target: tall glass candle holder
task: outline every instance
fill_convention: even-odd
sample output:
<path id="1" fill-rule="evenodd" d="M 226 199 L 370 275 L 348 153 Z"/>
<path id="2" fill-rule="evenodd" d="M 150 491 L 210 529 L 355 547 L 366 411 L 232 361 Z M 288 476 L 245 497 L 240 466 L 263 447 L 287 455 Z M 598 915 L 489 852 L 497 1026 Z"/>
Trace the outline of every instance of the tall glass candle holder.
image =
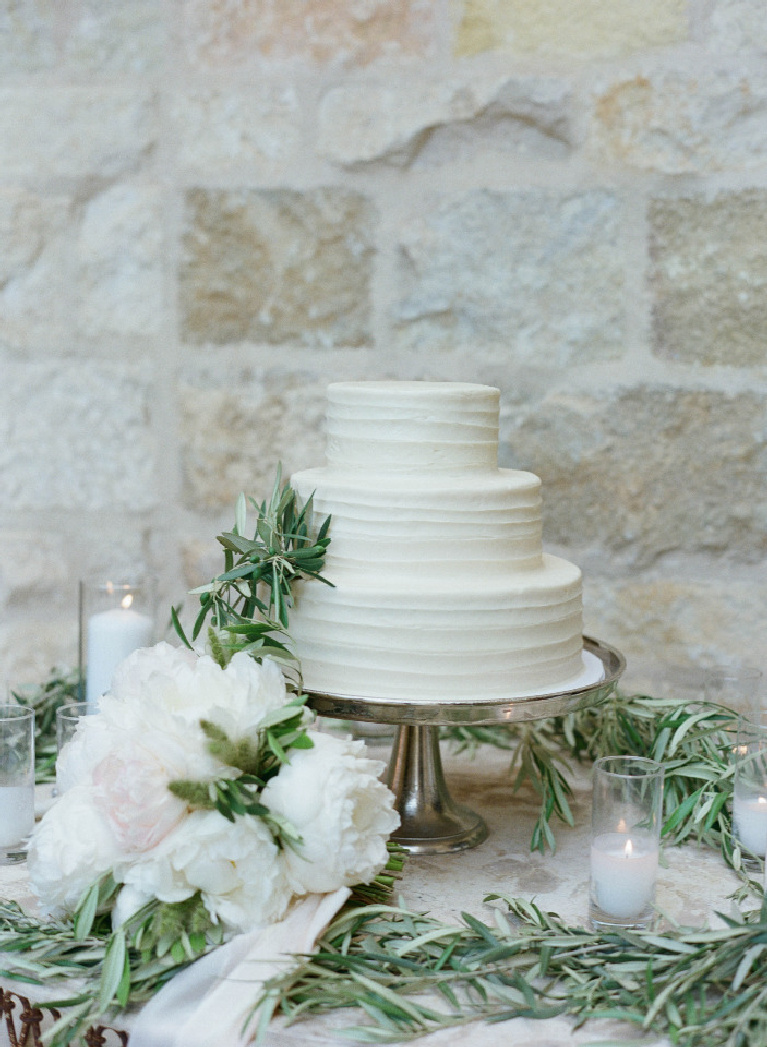
<path id="1" fill-rule="evenodd" d="M 34 711 L 29 707 L 12 704 L 0 704 L 0 864 L 11 864 L 22 861 L 26 858 L 28 838 L 34 827 Z"/>
<path id="2" fill-rule="evenodd" d="M 100 696 L 110 689 L 114 671 L 118 664 L 137 649 L 150 644 L 153 630 L 153 623 L 147 609 L 148 602 L 145 587 L 129 582 L 87 582 L 80 582 L 79 653 L 81 696 L 88 704 L 90 711 L 97 711 Z"/>
<path id="3" fill-rule="evenodd" d="M 663 790 L 663 766 L 652 759 L 629 756 L 609 756 L 596 760 L 593 770 L 593 791 L 590 900 L 590 919 L 593 929 L 646 927 L 653 917 L 658 864 Z"/>
<path id="4" fill-rule="evenodd" d="M 754 869 L 759 863 L 758 859 L 764 859 L 767 848 L 767 726 L 753 723 L 742 717 L 738 723 L 737 743 L 733 753 L 735 761 L 733 812 L 734 833 L 743 851 L 742 862 Z"/>

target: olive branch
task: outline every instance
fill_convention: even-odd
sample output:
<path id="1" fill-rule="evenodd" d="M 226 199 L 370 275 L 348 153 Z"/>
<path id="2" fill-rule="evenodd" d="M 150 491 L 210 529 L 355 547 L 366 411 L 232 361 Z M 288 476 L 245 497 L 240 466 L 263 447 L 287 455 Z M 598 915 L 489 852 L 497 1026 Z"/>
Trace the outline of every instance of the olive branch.
<path id="1" fill-rule="evenodd" d="M 308 1016 L 355 1006 L 369 1021 L 336 1030 L 339 1036 L 363 1043 L 403 1042 L 439 1029 L 479 1020 L 498 1022 L 518 1017 L 544 1019 L 563 1014 L 573 1018 L 577 1027 L 592 1019 L 609 1018 L 625 1021 L 645 1031 L 663 1032 L 679 1047 L 742 1047 L 767 1043 L 767 982 L 764 978 L 767 948 L 767 904 L 739 919 L 723 918 L 725 927 L 713 930 L 683 928 L 665 933 L 647 930 L 596 932 L 570 926 L 526 900 L 489 895 L 484 901 L 496 903 L 493 925 L 464 912 L 459 925 L 389 906 L 372 906 L 338 915 L 319 942 L 319 951 L 265 985 L 251 1020 L 261 1035 L 278 1009 L 290 1024 Z"/>
<path id="2" fill-rule="evenodd" d="M 177 609 L 171 608 L 172 623 L 181 641 L 190 649 L 208 620 L 208 638 L 212 655 L 223 667 L 238 650 L 247 653 L 259 660 L 266 655 L 299 673 L 297 660 L 288 645 L 289 610 L 292 605 L 292 585 L 302 578 L 311 578 L 330 585 L 321 573 L 329 542 L 330 516 L 323 520 L 315 537 L 311 537 L 309 530 L 312 517 L 313 496 L 300 508 L 295 492 L 287 481 L 283 486 L 279 466 L 271 496 L 259 504 L 241 493 L 236 501 L 234 529 L 216 537 L 224 552 L 224 571 L 209 582 L 189 592 L 199 597 L 200 607 L 189 640 L 180 621 Z M 252 538 L 246 537 L 248 504 L 258 511 Z"/>
<path id="3" fill-rule="evenodd" d="M 718 850 L 737 872 L 742 868 L 742 847 L 733 836 L 730 804 L 733 788 L 732 746 L 738 715 L 727 707 L 711 703 L 661 699 L 642 694 L 628 695 L 615 691 L 599 705 L 530 724 L 495 727 L 449 727 L 442 733 L 457 749 L 473 751 L 485 743 L 510 751 L 510 768 L 517 790 L 527 781 L 539 795 L 542 803 L 532 832 L 531 849 L 555 851 L 556 841 L 551 823 L 554 818 L 567 825 L 574 825 L 570 802 L 573 794 L 568 776 L 574 762 L 592 761 L 603 755 L 625 754 L 649 757 L 664 764 L 663 836 L 669 843 L 681 843 L 690 839 Z M 763 861 L 764 856 L 749 856 Z"/>

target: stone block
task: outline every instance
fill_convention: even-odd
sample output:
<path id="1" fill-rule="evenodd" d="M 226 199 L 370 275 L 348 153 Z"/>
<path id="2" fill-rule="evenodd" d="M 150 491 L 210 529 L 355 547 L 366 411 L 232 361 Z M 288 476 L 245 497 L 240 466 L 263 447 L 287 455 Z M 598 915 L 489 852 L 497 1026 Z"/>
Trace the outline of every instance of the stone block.
<path id="1" fill-rule="evenodd" d="M 767 503 L 763 495 L 767 479 L 767 433 L 762 396 L 752 393 L 730 394 L 707 390 L 682 390 L 663 385 L 639 385 L 634 388 L 620 388 L 611 395 L 553 394 L 537 404 L 519 409 L 515 421 L 504 428 L 500 457 L 502 464 L 534 471 L 543 479 L 545 541 L 571 552 L 585 568 L 587 555 L 598 568 L 609 573 L 664 564 L 680 556 L 701 558 L 705 562 L 756 564 L 767 554 Z"/>
<path id="2" fill-rule="evenodd" d="M 101 86 L 97 92 L 90 87 L 26 85 L 0 87 L 0 166 L 6 178 L 34 179 L 64 177 L 74 178 L 95 175 L 107 178 L 122 175 L 135 169 L 154 147 L 156 134 L 153 98 L 148 91 L 128 86 Z"/>
<path id="3" fill-rule="evenodd" d="M 208 66 L 227 66 L 251 62 L 254 57 L 280 60 L 310 58 L 319 62 L 346 62 L 365 65 L 379 58 L 428 57 L 434 54 L 438 0 L 316 0 L 182 0 L 188 56 L 193 63 Z"/>
<path id="4" fill-rule="evenodd" d="M 365 345 L 370 342 L 370 289 L 374 228 L 374 208 L 364 196 L 341 188 L 323 188 L 300 192 L 285 189 L 224 191 L 192 190 L 187 193 L 179 284 L 182 337 L 188 342 L 220 344 L 247 340 L 272 344 L 295 343 L 320 347 Z"/>
<path id="5" fill-rule="evenodd" d="M 767 52 L 767 20 L 763 0 L 712 0 L 705 10 L 704 29 L 704 40 L 707 47 L 714 51 L 723 53 L 742 54 L 749 51 Z"/>
<path id="6" fill-rule="evenodd" d="M 749 168 L 767 162 L 767 76 L 738 69 L 686 73 L 677 70 L 622 79 L 597 89 L 594 101 L 588 150 L 595 163 L 623 164 L 638 168 L 675 174 Z"/>
<path id="7" fill-rule="evenodd" d="M 75 247 L 77 322 L 78 333 L 90 338 L 146 336 L 157 335 L 163 323 L 162 213 L 164 204 L 158 188 L 122 183 L 86 201 L 78 228 Z"/>
<path id="8" fill-rule="evenodd" d="M 729 664 L 754 664 L 767 670 L 763 649 L 762 633 L 767 607 L 762 588 L 750 582 L 736 581 L 724 577 L 688 578 L 683 572 L 677 577 L 667 572 L 665 578 L 586 578 L 584 584 L 584 615 L 586 631 L 617 646 L 627 659 L 626 684 L 652 687 L 650 693 L 695 698 L 695 680 L 701 681 L 704 667 Z"/>
<path id="9" fill-rule="evenodd" d="M 515 362 L 546 367 L 619 358 L 625 345 L 624 251 L 620 242 L 620 203 L 612 193 L 600 190 L 563 195 L 548 191 L 496 192 L 482 190 L 440 201 L 437 206 L 409 220 L 402 233 L 398 272 L 400 296 L 393 309 L 399 346 L 427 351 L 448 349 L 497 350 Z"/>
<path id="10" fill-rule="evenodd" d="M 297 94 L 294 84 L 279 85 L 262 83 L 254 86 L 230 88 L 199 88 L 176 94 L 172 100 L 171 116 L 179 142 L 178 162 L 188 170 L 217 177 L 231 168 L 247 170 L 251 177 L 256 173 L 271 173 L 295 158 L 300 141 L 301 118 Z"/>
<path id="11" fill-rule="evenodd" d="M 56 61 L 55 18 L 55 0 L 1 0 L 0 5 L 0 74 L 27 73 L 51 68 Z"/>
<path id="12" fill-rule="evenodd" d="M 271 494 L 277 465 L 281 462 L 285 479 L 296 469 L 324 462 L 325 443 L 322 428 L 325 412 L 326 376 L 314 373 L 261 371 L 220 367 L 200 370 L 194 377 L 186 371 L 178 392 L 184 504 L 197 511 L 226 509 L 233 513 L 236 498 L 241 491 L 259 501 Z"/>
<path id="13" fill-rule="evenodd" d="M 48 360 L 41 362 L 22 362 L 9 359 L 2 362 L 4 380 L 0 388 L 0 503 L 14 511 L 95 510 L 142 512 L 155 506 L 154 472 L 156 448 L 150 432 L 148 415 L 149 389 L 145 380 L 120 368 L 72 360 Z"/>
<path id="14" fill-rule="evenodd" d="M 72 616 L 61 613 L 54 615 L 41 611 L 35 615 L 13 622 L 4 622 L 0 629 L 0 687 L 4 684 L 14 688 L 27 684 L 36 685 L 50 678 L 52 671 L 68 670 L 77 666 L 77 615 Z"/>
<path id="15" fill-rule="evenodd" d="M 105 3 L 101 0 L 79 0 L 65 38 L 64 53 L 66 65 L 78 71 L 149 73 L 155 72 L 162 66 L 168 46 L 168 41 L 161 0 L 122 0 L 118 3 Z"/>
<path id="16" fill-rule="evenodd" d="M 696 193 L 686 197 L 653 199 L 649 211 L 654 349 L 659 356 L 684 362 L 739 367 L 762 366 L 767 360 L 767 190 L 757 189 L 736 192 L 723 192 L 710 199 Z"/>
<path id="17" fill-rule="evenodd" d="M 36 600 L 44 599 L 49 603 L 60 603 L 66 591 L 68 581 L 66 544 L 63 534 L 46 531 L 35 532 L 5 529 L 0 534 L 0 607 L 11 608 L 32 603 Z"/>
<path id="18" fill-rule="evenodd" d="M 70 282 L 69 249 L 72 227 L 72 201 L 63 195 L 41 196 L 18 188 L 0 187 L 0 345 L 17 350 L 30 348 L 59 348 L 67 335 L 72 304 Z"/>
<path id="19" fill-rule="evenodd" d="M 431 80 L 402 78 L 373 83 L 350 83 L 331 89 L 322 100 L 319 116 L 318 147 L 330 160 L 345 165 L 382 161 L 402 165 L 419 158 L 451 163 L 463 154 L 470 157 L 485 148 L 521 157 L 531 156 L 537 159 L 560 159 L 567 155 L 574 136 L 570 113 L 571 93 L 567 84 L 554 78 L 489 78 Z"/>
<path id="20" fill-rule="evenodd" d="M 576 5 L 569 0 L 453 0 L 455 31 L 454 50 L 458 56 L 496 50 L 519 54 L 576 55 L 590 57 L 627 54 L 682 42 L 688 38 L 687 0 L 643 0 L 642 4 L 623 0 L 580 0 Z"/>

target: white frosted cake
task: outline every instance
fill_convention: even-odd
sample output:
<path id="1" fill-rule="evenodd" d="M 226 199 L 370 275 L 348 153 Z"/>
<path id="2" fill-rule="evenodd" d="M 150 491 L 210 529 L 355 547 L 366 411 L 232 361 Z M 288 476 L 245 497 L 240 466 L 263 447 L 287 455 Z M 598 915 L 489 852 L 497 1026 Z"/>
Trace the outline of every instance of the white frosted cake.
<path id="1" fill-rule="evenodd" d="M 333 516 L 324 575 L 334 587 L 312 580 L 298 584 L 290 623 L 307 690 L 345 695 L 415 701 L 506 699 L 553 692 L 578 682 L 583 674 L 581 572 L 575 565 L 542 552 L 540 479 L 534 474 L 497 467 L 499 391 L 483 385 L 416 382 L 344 382 L 328 386 L 327 466 L 294 473 L 290 481 L 303 501 L 313 494 L 315 517 Z"/>

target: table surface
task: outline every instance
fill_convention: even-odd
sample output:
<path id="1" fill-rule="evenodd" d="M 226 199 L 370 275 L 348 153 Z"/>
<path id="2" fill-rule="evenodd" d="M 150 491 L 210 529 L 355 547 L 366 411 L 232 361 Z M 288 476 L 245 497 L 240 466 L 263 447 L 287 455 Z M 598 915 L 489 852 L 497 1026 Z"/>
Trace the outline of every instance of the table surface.
<path id="1" fill-rule="evenodd" d="M 576 768 L 572 777 L 574 828 L 553 824 L 558 846 L 555 854 L 530 853 L 529 842 L 538 810 L 537 796 L 528 788 L 514 794 L 509 769 L 509 754 L 490 747 L 481 748 L 481 758 L 452 754 L 443 742 L 443 765 L 453 799 L 479 812 L 488 823 L 489 839 L 474 849 L 450 855 L 410 857 L 399 890 L 406 906 L 455 923 L 463 910 L 489 921 L 492 915 L 482 898 L 491 893 L 534 899 L 541 909 L 554 911 L 571 924 L 584 924 L 588 910 L 590 811 L 590 781 L 588 768 Z M 686 846 L 666 849 L 659 875 L 656 905 L 673 920 L 691 926 L 717 925 L 715 910 L 728 911 L 728 897 L 738 885 L 738 879 L 716 852 Z M 441 1030 L 415 1041 L 424 1047 L 494 1047 L 500 1042 L 512 1043 L 517 1047 L 576 1047 L 611 1037 L 654 1047 L 669 1044 L 665 1037 L 643 1037 L 633 1028 L 605 1022 L 591 1023 L 574 1032 L 567 1017 L 544 1020 L 515 1019 L 500 1026 L 477 1022 L 464 1027 Z M 333 1030 L 356 1022 L 352 1012 L 339 1012 L 287 1028 L 277 1018 L 265 1040 L 265 1047 L 314 1047 L 341 1042 Z M 4 895 L 30 905 L 24 865 L 3 868 L 0 875 Z M 8 1045 L 6 1029 L 0 1031 L 0 1047 Z M 385 759 L 388 751 L 376 746 L 372 753 Z"/>

